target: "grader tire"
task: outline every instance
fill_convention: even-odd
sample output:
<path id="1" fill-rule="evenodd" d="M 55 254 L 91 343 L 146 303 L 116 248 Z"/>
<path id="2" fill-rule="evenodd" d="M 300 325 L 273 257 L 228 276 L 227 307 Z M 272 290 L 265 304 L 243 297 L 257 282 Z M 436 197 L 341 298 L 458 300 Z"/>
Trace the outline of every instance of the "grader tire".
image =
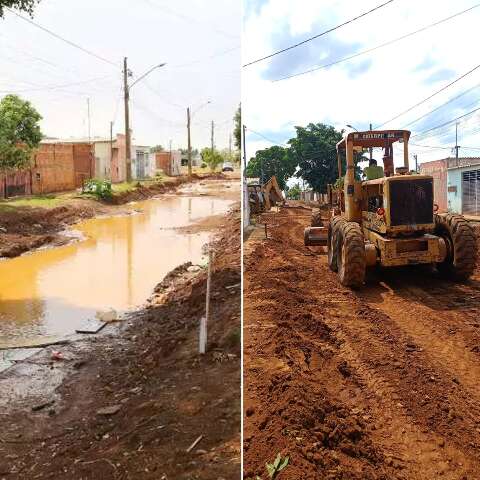
<path id="1" fill-rule="evenodd" d="M 320 210 L 314 210 L 312 211 L 311 222 L 311 226 L 314 227 L 319 227 L 323 226 L 323 224 Z"/>
<path id="2" fill-rule="evenodd" d="M 472 228 L 463 216 L 453 214 L 439 215 L 435 214 L 435 233 L 444 239 L 447 244 L 447 256 L 443 262 L 437 264 L 438 271 L 444 276 L 450 279 L 462 281 L 467 279 L 473 274 L 478 253 L 475 234 Z"/>
<path id="3" fill-rule="evenodd" d="M 339 215 L 330 220 L 328 227 L 327 240 L 327 255 L 329 268 L 336 273 L 338 271 L 338 267 L 339 241 L 339 232 L 340 226 L 345 222 Z"/>
<path id="4" fill-rule="evenodd" d="M 341 284 L 354 289 L 360 288 L 363 284 L 365 280 L 366 266 L 366 261 L 364 239 L 360 225 L 354 222 L 344 222 L 340 229 L 340 239 L 338 261 L 338 272 Z"/>

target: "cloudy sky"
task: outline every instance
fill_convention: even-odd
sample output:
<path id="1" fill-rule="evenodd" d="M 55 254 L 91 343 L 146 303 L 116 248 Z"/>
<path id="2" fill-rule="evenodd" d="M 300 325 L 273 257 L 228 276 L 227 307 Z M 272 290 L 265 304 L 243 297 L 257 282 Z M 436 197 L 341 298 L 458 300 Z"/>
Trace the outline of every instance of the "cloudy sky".
<path id="1" fill-rule="evenodd" d="M 368 128 L 370 121 L 375 128 L 431 95 L 480 63 L 474 52 L 475 37 L 480 21 L 480 6 L 439 25 L 377 50 L 311 73 L 280 81 L 276 80 L 362 52 L 446 18 L 476 5 L 475 0 L 441 1 L 395 0 L 388 5 L 344 27 L 285 53 L 242 69 L 242 101 L 244 122 L 249 130 L 247 137 L 247 156 L 252 157 L 255 151 L 273 144 L 250 131 L 255 131 L 272 141 L 282 144 L 294 135 L 294 126 L 323 121 L 341 130 L 349 124 L 360 130 Z M 245 0 L 242 45 L 242 65 L 303 40 L 352 18 L 384 2 L 384 0 L 366 0 L 359 2 L 344 0 Z M 412 130 L 410 151 L 412 168 L 414 164 L 413 154 L 418 154 L 419 163 L 452 155 L 450 149 L 455 143 L 455 123 L 417 135 L 480 107 L 480 67 L 474 72 L 418 107 L 386 124 L 385 128 L 407 128 Z M 480 110 L 458 121 L 459 145 L 478 149 L 460 149 L 460 156 L 479 156 L 480 152 Z"/>
<path id="2" fill-rule="evenodd" d="M 153 72 L 131 89 L 131 121 L 135 143 L 148 145 L 173 143 L 173 148 L 186 146 L 186 107 L 196 110 L 210 99 L 212 104 L 202 107 L 196 112 L 192 121 L 192 140 L 194 148 L 210 145 L 210 121 L 216 121 L 216 145 L 221 148 L 227 146 L 233 123 L 232 119 L 240 98 L 240 60 L 241 4 L 239 0 L 177 0 L 173 2 L 165 0 L 42 0 L 35 11 L 34 22 L 105 59 L 101 60 L 61 41 L 7 11 L 4 21 L 0 19 L 0 96 L 14 92 L 31 101 L 43 116 L 42 129 L 46 135 L 60 137 L 76 137 L 88 135 L 87 98 L 91 98 L 91 135 L 109 136 L 110 121 L 114 121 L 114 132 L 124 132 L 123 102 L 121 98 L 122 64 L 124 55 L 129 58 L 129 67 L 134 74 L 133 81 L 154 65 L 167 61 L 167 66 Z"/>

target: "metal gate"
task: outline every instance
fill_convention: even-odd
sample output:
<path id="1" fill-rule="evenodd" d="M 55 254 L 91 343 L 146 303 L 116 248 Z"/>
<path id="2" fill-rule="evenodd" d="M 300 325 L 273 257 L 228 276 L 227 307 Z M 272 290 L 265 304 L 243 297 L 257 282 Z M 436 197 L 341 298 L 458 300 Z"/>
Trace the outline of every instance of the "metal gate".
<path id="1" fill-rule="evenodd" d="M 143 152 L 137 152 L 136 155 L 136 178 L 139 179 L 144 179 L 145 177 L 145 158 L 146 154 Z"/>
<path id="2" fill-rule="evenodd" d="M 464 172 L 462 174 L 462 214 L 480 215 L 480 169 Z"/>

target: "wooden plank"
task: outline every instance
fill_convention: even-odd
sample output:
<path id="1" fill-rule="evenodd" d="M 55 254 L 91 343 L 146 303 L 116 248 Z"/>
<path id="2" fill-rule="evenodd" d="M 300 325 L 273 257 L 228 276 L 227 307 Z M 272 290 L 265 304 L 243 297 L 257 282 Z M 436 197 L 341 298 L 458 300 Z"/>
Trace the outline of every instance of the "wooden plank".
<path id="1" fill-rule="evenodd" d="M 77 332 L 75 333 L 84 334 L 94 334 L 98 333 L 101 329 L 103 329 L 108 322 L 106 322 L 96 319 L 88 319 L 82 326 L 75 330 Z"/>

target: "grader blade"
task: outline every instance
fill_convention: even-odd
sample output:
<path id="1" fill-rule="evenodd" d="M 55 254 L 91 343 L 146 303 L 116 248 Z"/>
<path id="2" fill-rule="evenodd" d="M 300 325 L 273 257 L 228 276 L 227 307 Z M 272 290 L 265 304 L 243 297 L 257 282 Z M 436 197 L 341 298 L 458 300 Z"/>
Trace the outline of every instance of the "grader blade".
<path id="1" fill-rule="evenodd" d="M 306 227 L 304 233 L 304 246 L 327 246 L 327 235 L 328 231 L 327 227 Z"/>

